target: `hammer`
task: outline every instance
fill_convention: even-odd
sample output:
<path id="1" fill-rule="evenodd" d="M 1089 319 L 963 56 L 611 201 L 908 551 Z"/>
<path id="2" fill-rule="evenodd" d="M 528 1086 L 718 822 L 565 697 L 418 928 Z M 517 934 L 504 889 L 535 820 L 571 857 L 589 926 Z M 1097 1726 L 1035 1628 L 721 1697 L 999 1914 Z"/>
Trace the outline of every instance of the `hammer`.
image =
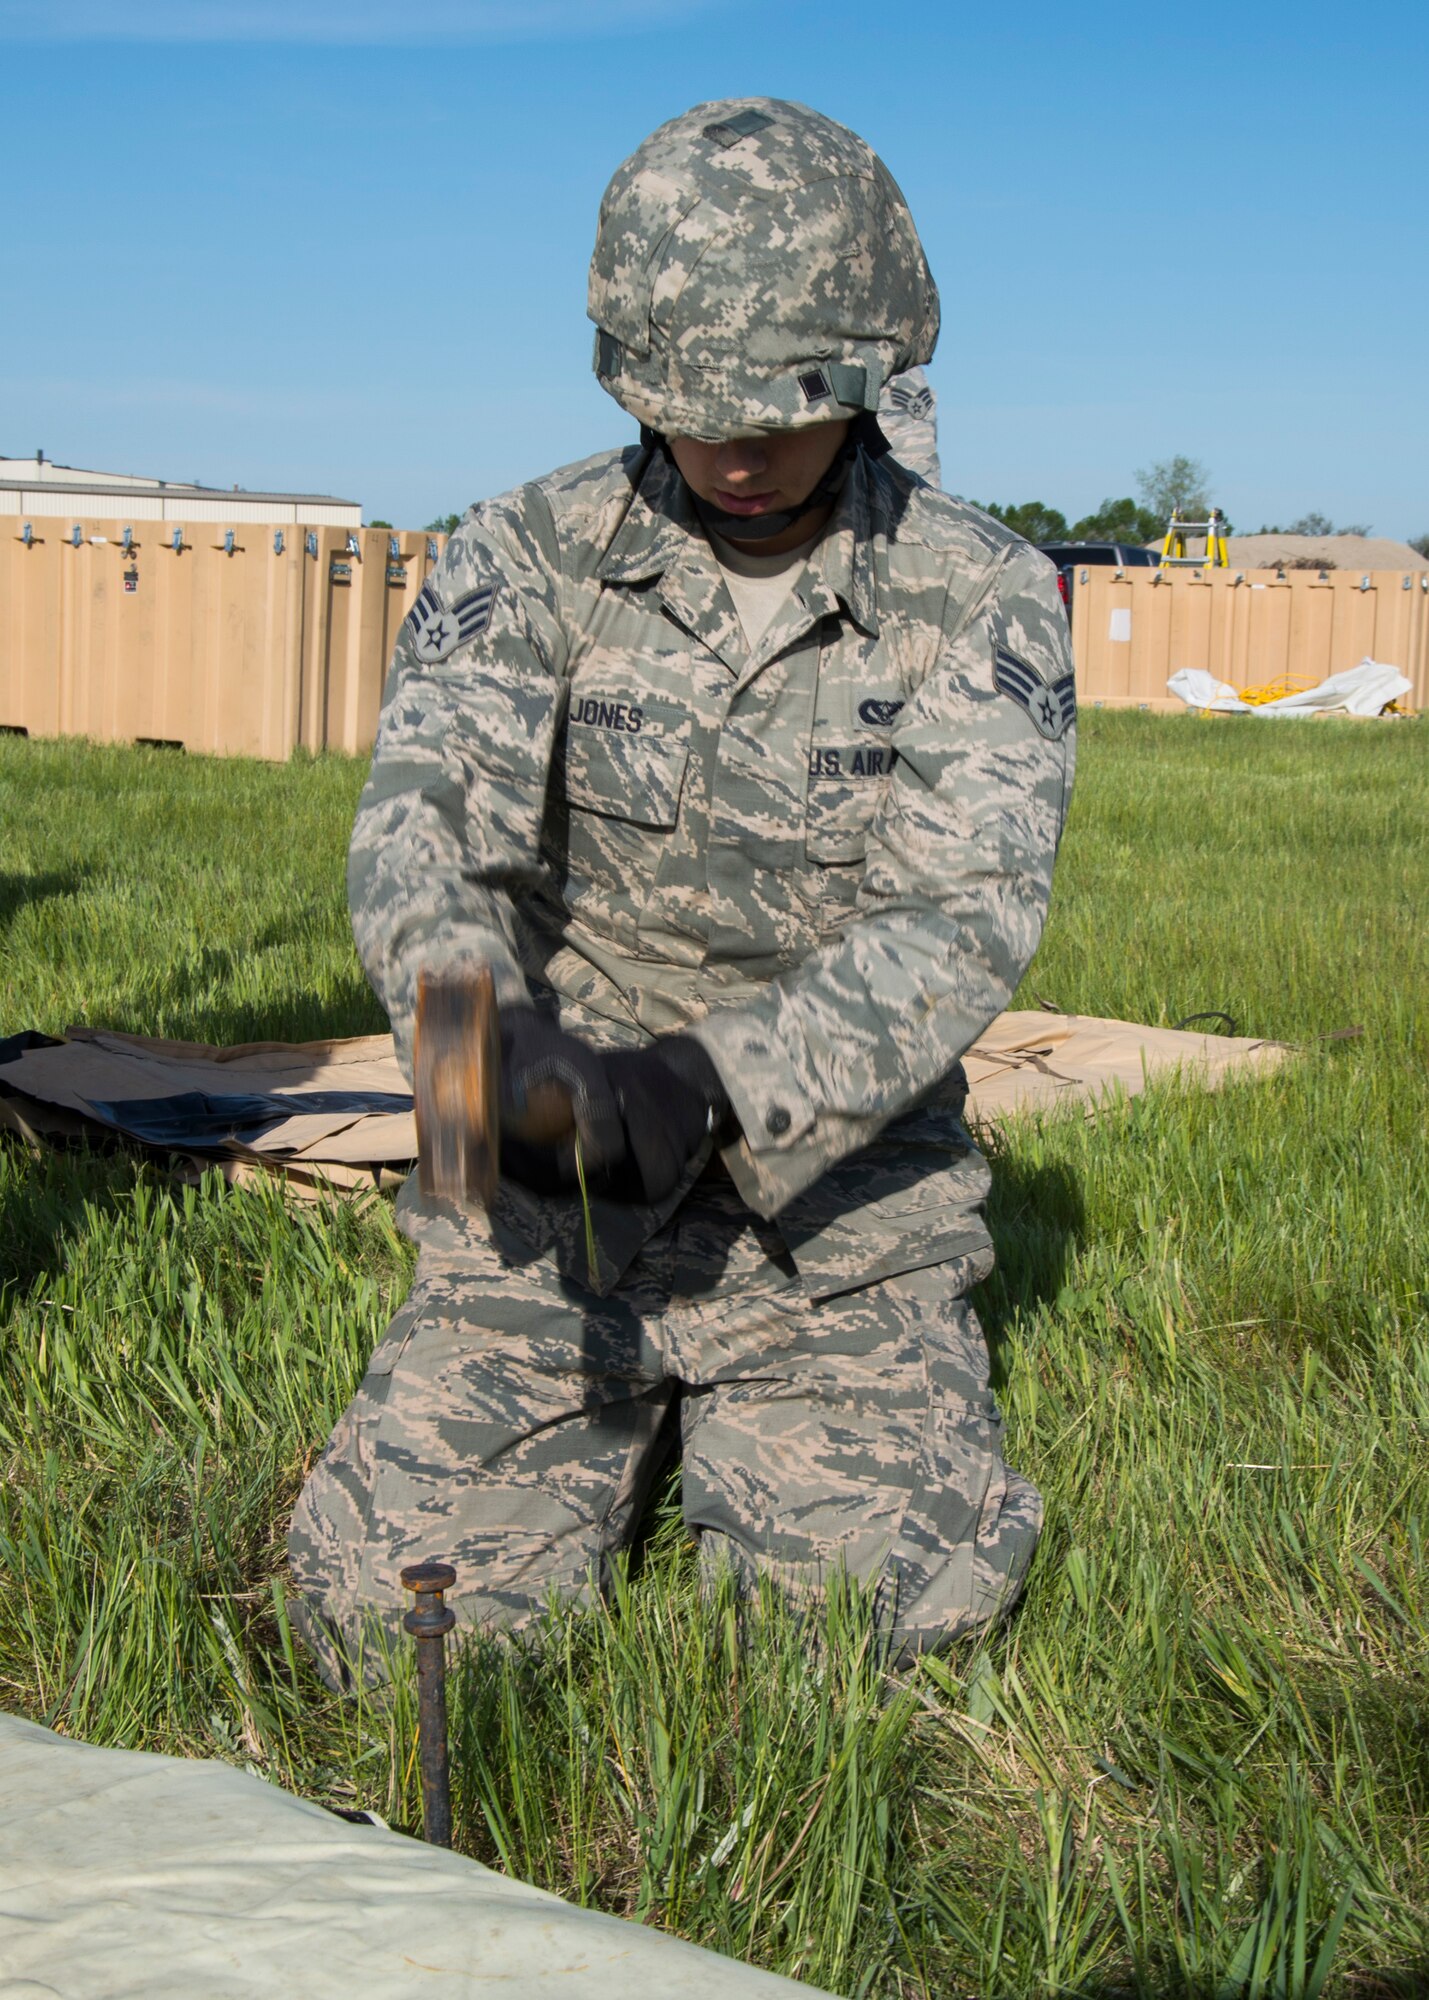
<path id="1" fill-rule="evenodd" d="M 570 1094 L 558 1083 L 548 1083 L 531 1090 L 519 1111 L 502 1110 L 499 1020 L 492 973 L 485 969 L 439 974 L 424 971 L 419 978 L 413 1055 L 419 1186 L 424 1196 L 489 1208 L 497 1192 L 501 1131 L 532 1145 L 553 1146 L 572 1139 L 577 1129 Z"/>

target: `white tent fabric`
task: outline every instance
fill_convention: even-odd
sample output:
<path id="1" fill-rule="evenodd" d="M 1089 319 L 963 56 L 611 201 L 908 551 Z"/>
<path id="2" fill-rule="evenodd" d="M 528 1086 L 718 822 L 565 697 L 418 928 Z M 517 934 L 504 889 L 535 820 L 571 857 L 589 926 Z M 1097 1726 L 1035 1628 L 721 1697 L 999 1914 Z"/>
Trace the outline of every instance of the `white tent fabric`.
<path id="1" fill-rule="evenodd" d="M 1366 657 L 1357 666 L 1332 676 L 1312 688 L 1255 704 L 1243 702 L 1235 689 L 1202 669 L 1181 669 L 1170 677 L 1167 689 L 1193 708 L 1217 712 L 1269 716 L 1309 715 L 1320 713 L 1342 713 L 1363 717 L 1378 716 L 1388 704 L 1411 692 L 1412 684 L 1398 669 Z"/>
<path id="2" fill-rule="evenodd" d="M 720 1957 L 637 1924 L 583 1910 L 461 1857 L 378 1827 L 351 1824 L 228 1765 L 81 1745 L 13 1717 L 0 1716 L 0 1991 L 7 2000 L 250 2000 L 283 1993 L 321 2000 L 405 2000 L 412 1996 L 520 1996 L 520 2000 L 669 2000 L 820 2000 L 814 1989 Z"/>

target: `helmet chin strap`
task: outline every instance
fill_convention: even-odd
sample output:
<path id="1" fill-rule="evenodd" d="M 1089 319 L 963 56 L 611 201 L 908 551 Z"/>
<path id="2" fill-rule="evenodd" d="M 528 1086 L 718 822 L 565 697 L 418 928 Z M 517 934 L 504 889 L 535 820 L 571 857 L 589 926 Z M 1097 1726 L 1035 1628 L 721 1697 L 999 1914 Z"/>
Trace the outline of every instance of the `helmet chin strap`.
<path id="1" fill-rule="evenodd" d="M 883 456 L 890 448 L 873 413 L 864 411 L 852 420 L 844 443 L 812 491 L 797 506 L 752 516 L 730 512 L 700 497 L 685 482 L 696 513 L 706 529 L 734 542 L 748 543 L 769 541 L 836 498 L 853 460 L 861 447 L 871 459 Z M 648 445 L 658 445 L 672 465 L 676 464 L 663 435 L 642 424 L 641 441 Z"/>

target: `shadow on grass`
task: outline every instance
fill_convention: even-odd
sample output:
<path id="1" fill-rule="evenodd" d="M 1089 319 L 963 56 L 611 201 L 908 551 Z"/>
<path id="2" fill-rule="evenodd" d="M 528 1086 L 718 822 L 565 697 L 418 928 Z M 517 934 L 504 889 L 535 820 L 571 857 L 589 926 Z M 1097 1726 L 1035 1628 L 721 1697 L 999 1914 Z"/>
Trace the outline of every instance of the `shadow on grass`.
<path id="1" fill-rule="evenodd" d="M 242 956 L 223 947 L 206 947 L 190 965 L 175 968 L 165 977 L 163 1039 L 193 1042 L 215 1047 L 232 1047 L 256 1043 L 300 1043 L 388 1033 L 388 1020 L 355 960 L 351 968 L 324 980 L 322 991 L 289 990 L 278 997 L 235 998 L 230 990 L 243 971 Z M 123 996 L 94 1015 L 88 1024 L 116 1032 L 154 1036 L 153 988 L 146 986 L 130 1000 Z"/>
<path id="2" fill-rule="evenodd" d="M 356 971 L 336 982 L 336 989 L 322 994 L 290 993 L 281 1000 L 248 1003 L 228 1002 L 184 1011 L 176 1037 L 225 1048 L 258 1042 L 305 1043 L 389 1033 L 388 1019 L 362 975 Z"/>
<path id="3" fill-rule="evenodd" d="M 1063 1162 L 1023 1158 L 1016 1150 L 1016 1139 L 984 1134 L 983 1143 L 992 1169 L 992 1188 L 986 1215 L 997 1258 L 993 1274 L 974 1292 L 974 1302 L 989 1344 L 995 1390 L 1006 1385 L 1005 1349 L 1011 1325 L 1017 1317 L 1057 1298 L 1064 1288 L 1070 1264 L 1086 1235 L 1086 1219 L 1080 1181 Z"/>
<path id="4" fill-rule="evenodd" d="M 65 1144 L 36 1155 L 17 1135 L 0 1131 L 0 1295 L 27 1291 L 40 1277 L 64 1268 L 68 1249 L 91 1224 L 94 1211 L 112 1212 L 131 1197 L 136 1180 L 148 1171 L 147 1162 L 121 1150 L 96 1150 L 81 1142 Z"/>
<path id="5" fill-rule="evenodd" d="M 1074 1983 L 1061 1989 L 1067 2000 L 1253 2000 L 1253 1996 L 1268 1994 L 1323 1995 L 1325 2000 L 1425 2000 L 1429 1993 L 1429 1954 L 1419 1960 L 1394 1968 L 1366 1968 L 1333 1964 L 1327 1982 L 1321 1987 L 1255 1983 L 1251 1979 L 1228 1981 L 1224 1975 L 1190 1978 L 1171 1972 L 1163 1977 Z"/>
<path id="6" fill-rule="evenodd" d="M 34 874 L 0 874 L 0 929 L 7 929 L 23 911 L 38 902 L 76 895 L 86 884 L 94 871 L 87 868 L 73 868 L 68 870 Z"/>

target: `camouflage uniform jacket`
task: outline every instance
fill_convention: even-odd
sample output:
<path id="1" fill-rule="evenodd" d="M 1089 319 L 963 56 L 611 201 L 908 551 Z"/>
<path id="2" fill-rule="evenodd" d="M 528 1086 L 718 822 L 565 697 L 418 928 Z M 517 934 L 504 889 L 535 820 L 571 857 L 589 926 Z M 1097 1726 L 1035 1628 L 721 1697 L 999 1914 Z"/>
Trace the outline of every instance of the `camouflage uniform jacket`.
<path id="1" fill-rule="evenodd" d="M 490 964 L 502 1003 L 553 995 L 564 1026 L 609 1046 L 693 1027 L 715 1060 L 743 1129 L 724 1162 L 749 1206 L 778 1224 L 813 1297 L 984 1249 L 985 1167 L 959 1126 L 962 1053 L 1008 1001 L 1039 940 L 1072 775 L 1074 700 L 1067 624 L 1048 562 L 994 521 L 882 462 L 856 456 L 828 526 L 758 648 L 750 653 L 706 536 L 664 452 L 634 447 L 568 468 L 468 512 L 401 631 L 352 843 L 348 884 L 358 947 L 408 1063 L 417 979 L 423 965 Z M 539 1201 L 506 1184 L 491 1227 L 579 1266 L 579 1205 Z M 678 1202 L 657 1211 L 596 1204 L 603 1292 Z M 428 1213 L 409 1189 L 411 1233 L 458 1238 L 471 1221 Z"/>

